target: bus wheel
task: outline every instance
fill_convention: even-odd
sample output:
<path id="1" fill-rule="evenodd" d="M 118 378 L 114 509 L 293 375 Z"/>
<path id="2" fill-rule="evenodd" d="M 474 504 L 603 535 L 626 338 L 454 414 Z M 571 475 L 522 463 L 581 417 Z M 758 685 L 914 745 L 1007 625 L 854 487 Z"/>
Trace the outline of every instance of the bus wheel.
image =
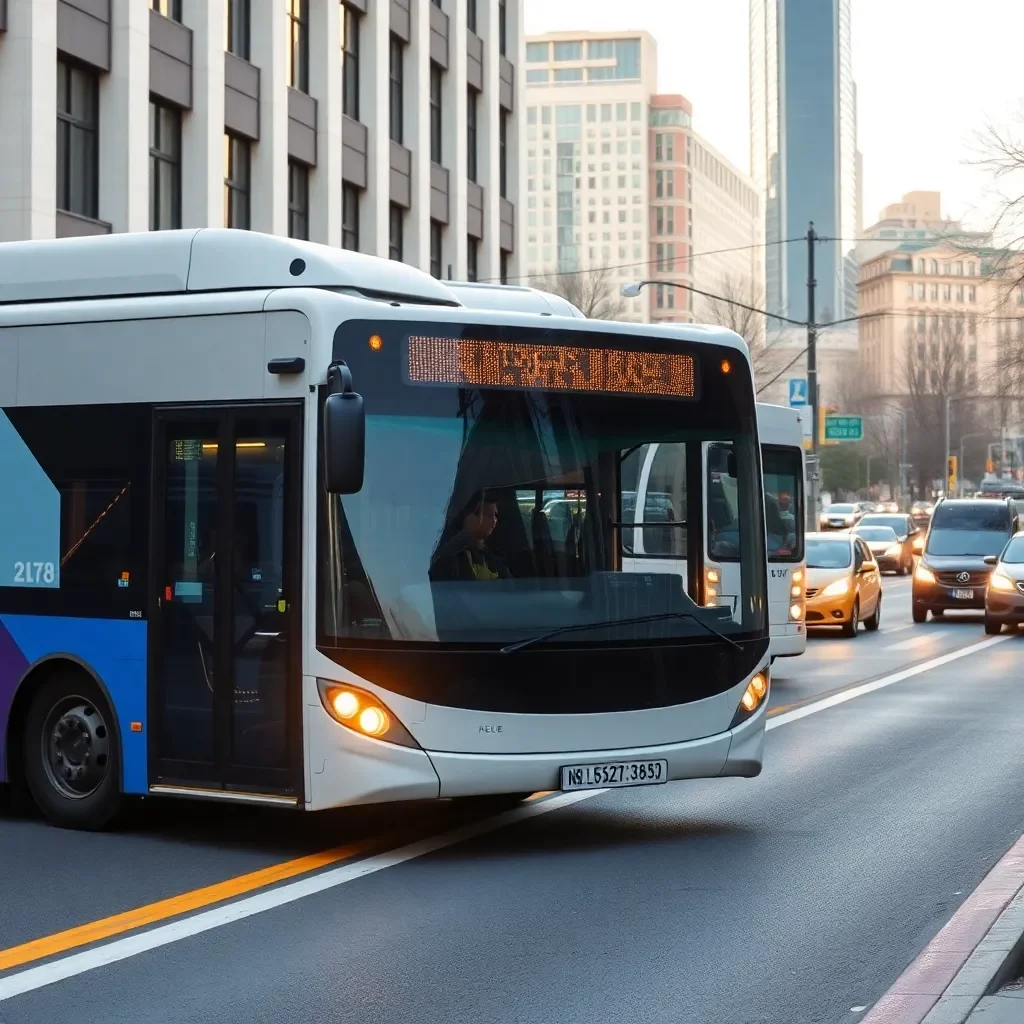
<path id="1" fill-rule="evenodd" d="M 66 673 L 44 682 L 33 696 L 26 716 L 23 748 L 25 781 L 34 800 L 45 817 L 60 827 L 93 830 L 104 827 L 116 814 L 120 800 L 118 747 L 111 711 L 95 683 L 79 673 Z"/>

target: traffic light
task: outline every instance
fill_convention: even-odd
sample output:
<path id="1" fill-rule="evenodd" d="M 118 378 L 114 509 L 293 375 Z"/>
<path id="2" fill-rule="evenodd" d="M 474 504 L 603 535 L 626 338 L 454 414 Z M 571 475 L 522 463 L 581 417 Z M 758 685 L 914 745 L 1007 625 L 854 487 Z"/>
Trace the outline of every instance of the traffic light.
<path id="1" fill-rule="evenodd" d="M 956 489 L 957 485 L 958 458 L 954 455 L 948 456 L 947 471 L 947 493 L 951 493 Z"/>

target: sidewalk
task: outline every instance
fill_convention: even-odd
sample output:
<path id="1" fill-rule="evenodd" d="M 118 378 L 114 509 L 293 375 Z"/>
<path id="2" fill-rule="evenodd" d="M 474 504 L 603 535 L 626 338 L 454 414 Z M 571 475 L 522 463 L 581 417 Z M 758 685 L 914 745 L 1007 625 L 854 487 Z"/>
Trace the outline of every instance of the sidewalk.
<path id="1" fill-rule="evenodd" d="M 1024 839 L 1023 835 L 991 870 L 941 930 L 862 1019 L 861 1024 L 1024 1024 L 1024 984 L 1019 980 L 1024 953 Z"/>

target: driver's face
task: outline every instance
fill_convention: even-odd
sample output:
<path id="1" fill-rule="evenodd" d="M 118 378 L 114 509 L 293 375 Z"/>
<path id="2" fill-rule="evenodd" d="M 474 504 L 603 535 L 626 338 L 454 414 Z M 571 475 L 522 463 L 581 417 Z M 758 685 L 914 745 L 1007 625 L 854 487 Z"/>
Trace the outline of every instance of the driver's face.
<path id="1" fill-rule="evenodd" d="M 465 522 L 466 530 L 474 540 L 484 540 L 490 536 L 496 527 L 498 519 L 497 503 L 486 502 L 476 511 L 470 513 Z"/>

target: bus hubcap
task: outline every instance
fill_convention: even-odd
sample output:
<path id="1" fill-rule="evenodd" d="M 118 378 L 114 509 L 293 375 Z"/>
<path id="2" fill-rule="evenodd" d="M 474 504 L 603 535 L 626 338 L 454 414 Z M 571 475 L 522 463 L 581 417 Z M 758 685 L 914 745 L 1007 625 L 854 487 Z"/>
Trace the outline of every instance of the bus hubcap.
<path id="1" fill-rule="evenodd" d="M 109 731 L 101 715 L 95 706 L 80 697 L 71 697 L 58 703 L 50 712 L 44 731 L 45 752 L 44 761 L 51 784 L 64 796 L 75 799 L 81 799 L 95 792 L 105 777 L 109 756 Z"/>

